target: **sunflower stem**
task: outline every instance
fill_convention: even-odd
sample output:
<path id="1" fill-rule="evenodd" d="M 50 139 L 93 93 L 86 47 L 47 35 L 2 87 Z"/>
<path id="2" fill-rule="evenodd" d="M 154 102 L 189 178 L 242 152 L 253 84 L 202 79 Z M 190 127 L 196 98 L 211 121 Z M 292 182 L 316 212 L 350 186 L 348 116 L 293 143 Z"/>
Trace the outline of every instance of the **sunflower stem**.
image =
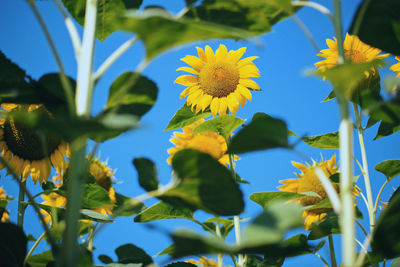
<path id="1" fill-rule="evenodd" d="M 33 253 L 34 251 L 37 247 L 43 238 L 45 237 L 46 233 L 47 232 L 43 232 L 41 235 L 35 242 L 32 246 L 28 253 L 27 254 L 24 260 L 24 266 L 25 266 L 29 258 Z"/>
<path id="2" fill-rule="evenodd" d="M 95 227 L 94 228 L 93 223 L 92 221 L 92 225 L 89 226 L 88 233 L 88 244 L 87 248 L 89 252 L 92 252 L 93 250 L 94 235 Z"/>
<path id="3" fill-rule="evenodd" d="M 369 175 L 369 171 L 367 158 L 365 146 L 364 137 L 363 131 L 361 123 L 361 119 L 357 104 L 353 103 L 354 113 L 355 113 L 357 129 L 362 159 L 362 165 L 364 181 L 366 189 L 368 208 L 369 217 L 370 225 L 370 231 L 372 234 L 375 223 L 375 219 L 373 199 L 372 195 L 371 186 Z"/>
<path id="4" fill-rule="evenodd" d="M 19 188 L 18 208 L 17 221 L 17 225 L 23 229 L 24 216 L 25 210 L 25 204 L 23 204 L 23 203 L 25 199 L 25 195 L 26 181 L 21 182 Z"/>
<path id="5" fill-rule="evenodd" d="M 217 221 L 216 225 L 216 229 L 215 230 L 218 237 L 222 239 L 222 237 L 219 223 Z M 223 267 L 223 256 L 220 252 L 218 255 L 218 267 Z"/>
<path id="6" fill-rule="evenodd" d="M 334 246 L 332 235 L 328 235 L 329 249 L 330 249 L 331 265 L 333 267 L 337 267 L 337 265 Z"/>

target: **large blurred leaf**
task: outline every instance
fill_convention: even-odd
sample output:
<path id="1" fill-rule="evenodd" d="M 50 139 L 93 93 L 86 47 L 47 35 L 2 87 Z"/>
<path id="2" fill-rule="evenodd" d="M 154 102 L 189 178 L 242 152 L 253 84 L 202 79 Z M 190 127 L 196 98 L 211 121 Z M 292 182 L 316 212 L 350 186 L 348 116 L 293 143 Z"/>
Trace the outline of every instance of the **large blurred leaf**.
<path id="1" fill-rule="evenodd" d="M 389 101 L 388 101 L 376 103 L 376 105 L 370 107 L 367 111 L 370 116 L 376 120 L 381 120 L 386 123 L 391 124 L 396 124 L 396 125 L 400 124 L 400 95 L 395 95 L 397 96 Z"/>
<path id="2" fill-rule="evenodd" d="M 273 118 L 266 114 L 262 113 L 256 113 L 253 117 L 252 121 L 247 125 L 243 126 L 243 127 L 232 139 L 228 149 L 229 153 L 242 153 L 260 150 L 282 147 L 283 148 L 290 148 L 287 138 L 287 132 L 286 124 L 281 120 Z"/>
<path id="3" fill-rule="evenodd" d="M 82 205 L 84 207 L 90 209 L 100 208 L 106 206 L 111 206 L 115 205 L 111 202 L 109 195 L 109 193 L 102 187 L 98 185 L 94 184 L 86 184 L 84 187 L 84 195 Z"/>
<path id="4" fill-rule="evenodd" d="M 388 207 L 386 207 L 381 215 L 378 220 L 373 236 L 373 241 L 371 245 L 374 252 L 378 253 L 385 257 L 389 259 L 400 256 L 400 229 L 399 225 L 400 219 L 400 196 L 398 193 L 389 203 Z"/>
<path id="5" fill-rule="evenodd" d="M 26 72 L 17 65 L 10 60 L 0 51 L 0 89 L 1 87 L 0 96 L 0 102 L 5 103 L 35 103 L 39 102 L 38 98 L 37 98 L 35 89 L 36 83 L 31 77 L 26 74 Z"/>
<path id="6" fill-rule="evenodd" d="M 326 77 L 332 84 L 335 89 L 335 93 L 336 95 L 340 93 L 345 99 L 349 100 L 353 99 L 354 92 L 366 81 L 365 73 L 371 71 L 371 69 L 384 65 L 383 60 L 373 60 L 373 61 L 362 63 L 346 63 L 332 67 L 323 71 L 317 71 L 316 74 L 320 76 Z"/>
<path id="7" fill-rule="evenodd" d="M 311 225 L 311 230 L 308 236 L 309 241 L 310 240 L 315 240 L 333 234 L 339 234 L 341 233 L 338 221 L 338 216 L 332 213 L 330 213 L 323 221 L 319 221 L 315 222 Z"/>
<path id="8" fill-rule="evenodd" d="M 375 169 L 380 172 L 384 174 L 387 178 L 389 180 L 390 180 L 400 174 L 400 160 L 396 159 L 397 160 L 388 160 L 381 162 L 375 166 Z"/>
<path id="9" fill-rule="evenodd" d="M 400 23 L 400 2 L 397 0 L 364 0 L 360 5 L 355 16 L 354 16 L 352 24 L 349 32 L 357 34 L 362 41 L 372 46 L 397 55 L 400 55 L 400 33 L 399 29 Z M 359 28 L 357 30 L 357 23 L 360 22 Z"/>
<path id="10" fill-rule="evenodd" d="M 161 199 L 167 202 L 172 202 L 171 205 L 176 203 L 172 201 L 177 199 L 194 209 L 199 208 L 218 215 L 234 215 L 239 214 L 243 211 L 244 205 L 242 193 L 233 178 L 230 171 L 215 159 L 209 155 L 196 150 L 187 149 L 176 152 L 172 160 L 172 165 L 175 173 L 181 181 L 178 186 L 163 193 Z"/>
<path id="11" fill-rule="evenodd" d="M 255 202 L 262 206 L 263 208 L 274 202 L 279 201 L 287 201 L 297 199 L 304 196 L 305 195 L 291 192 L 282 192 L 276 191 L 278 192 L 266 192 L 254 193 L 249 196 L 250 199 Z"/>
<path id="12" fill-rule="evenodd" d="M 116 207 L 115 207 L 112 215 L 113 217 L 124 216 L 129 217 L 135 214 L 139 213 L 147 207 L 142 203 L 143 202 L 138 201 L 133 198 L 128 197 L 118 193 L 115 194 L 116 200 Z"/>
<path id="13" fill-rule="evenodd" d="M 182 108 L 179 109 L 174 116 L 170 121 L 165 131 L 170 130 L 182 128 L 195 122 L 199 120 L 210 116 L 211 114 L 210 110 L 208 109 L 207 109 L 203 112 L 196 113 L 192 111 L 190 107 L 185 104 L 187 103 L 185 103 Z"/>
<path id="14" fill-rule="evenodd" d="M 316 148 L 327 149 L 339 149 L 339 136 L 337 130 L 336 132 L 328 133 L 320 135 L 304 137 L 301 138 L 304 142 L 311 146 Z"/>
<path id="15" fill-rule="evenodd" d="M 115 251 L 118 257 L 118 263 L 139 263 L 143 265 L 141 266 L 146 266 L 149 264 L 153 263 L 153 261 L 151 257 L 142 249 L 132 244 L 126 244 L 117 248 Z"/>
<path id="16" fill-rule="evenodd" d="M 210 132 L 215 132 L 220 135 L 224 137 L 227 141 L 231 135 L 232 132 L 238 127 L 245 122 L 241 119 L 234 116 L 228 115 L 225 114 L 204 122 L 194 128 L 193 133 Z"/>
<path id="17" fill-rule="evenodd" d="M 27 251 L 27 239 L 22 229 L 18 226 L 14 224 L 10 223 L 0 223 L 0 254 L 1 264 L 4 266 L 23 266 L 24 259 L 26 255 Z"/>
<path id="18" fill-rule="evenodd" d="M 181 207 L 175 207 L 172 205 L 161 201 L 139 213 L 134 219 L 135 222 L 148 222 L 157 220 L 182 218 L 191 219 L 193 218 L 193 211 L 187 208 Z"/>
<path id="19" fill-rule="evenodd" d="M 47 265 L 48 264 L 54 261 L 54 258 L 50 249 L 39 254 L 31 255 L 28 259 L 27 263 L 32 267 L 46 267 Z"/>
<path id="20" fill-rule="evenodd" d="M 137 126 L 137 116 L 127 115 L 109 114 L 105 116 L 93 118 L 76 117 L 72 118 L 65 114 L 54 119 L 48 116 L 47 114 L 38 112 L 26 112 L 16 111 L 14 112 L 10 112 L 6 115 L 10 116 L 20 123 L 35 130 L 51 135 L 56 136 L 64 140 L 69 142 L 81 137 L 87 137 L 100 142 L 115 136 L 115 133 L 122 133 Z"/>
<path id="21" fill-rule="evenodd" d="M 157 85 L 151 80 L 146 77 L 134 72 L 125 72 L 118 77 L 112 84 L 110 88 L 106 109 L 104 112 L 107 113 L 111 110 L 118 113 L 134 115 L 140 117 L 150 110 L 155 103 L 158 93 Z"/>
<path id="22" fill-rule="evenodd" d="M 391 135 L 399 131 L 400 129 L 400 124 L 393 124 L 382 122 L 381 122 L 380 126 L 379 126 L 377 134 L 374 139 L 374 140 Z"/>
<path id="23" fill-rule="evenodd" d="M 123 12 L 127 9 L 134 8 L 136 9 L 139 8 L 143 0 L 114 0 L 110 1 L 99 1 L 97 13 L 96 36 L 99 40 L 103 41 L 112 33 L 116 30 L 115 26 L 111 24 L 111 19 L 117 14 Z M 69 12 L 80 25 L 84 26 L 84 20 L 86 5 L 86 0 L 62 0 L 62 1 Z"/>
<path id="24" fill-rule="evenodd" d="M 197 265 L 191 263 L 185 262 L 175 262 L 171 263 L 165 266 L 166 267 L 197 267 Z"/>
<path id="25" fill-rule="evenodd" d="M 139 185 L 147 191 L 153 191 L 158 189 L 158 184 L 159 184 L 158 180 L 157 169 L 154 163 L 150 160 L 146 158 L 136 158 L 132 161 L 138 173 Z"/>

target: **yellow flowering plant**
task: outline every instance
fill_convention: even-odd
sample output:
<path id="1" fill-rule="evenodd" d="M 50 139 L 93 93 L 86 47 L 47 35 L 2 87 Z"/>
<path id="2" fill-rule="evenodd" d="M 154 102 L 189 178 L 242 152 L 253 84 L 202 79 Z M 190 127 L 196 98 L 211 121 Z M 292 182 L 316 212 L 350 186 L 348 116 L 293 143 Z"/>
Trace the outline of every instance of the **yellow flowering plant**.
<path id="1" fill-rule="evenodd" d="M 11 47 L 5 42 L 0 43 L 0 226 L 0 266 L 11 266 L 151 266 L 188 267 L 192 266 L 239 267 L 284 266 L 290 256 L 295 264 L 332 266 L 377 266 L 392 261 L 393 267 L 400 257 L 399 188 L 390 191 L 388 184 L 395 188 L 400 169 L 397 149 L 400 126 L 400 98 L 396 85 L 381 91 L 387 73 L 400 76 L 400 48 L 397 21 L 400 7 L 395 1 L 359 0 L 348 33 L 342 34 L 341 0 L 334 0 L 333 12 L 320 3 L 304 1 L 212 0 L 161 3 L 173 10 L 180 4 L 184 9 L 177 14 L 144 0 L 86 1 L 56 0 L 49 5 L 57 12 L 50 12 L 38 1 L 27 1 L 24 8 L 29 8 L 38 24 L 21 14 L 6 13 L 18 3 L 7 4 L 0 12 L 2 20 L 27 19 L 26 29 L 12 28 L 15 36 L 26 38 L 26 32 L 40 27 L 55 59 L 57 74 L 43 53 L 31 53 L 20 61 L 38 40 Z M 304 86 L 292 72 L 301 56 L 311 60 L 300 67 L 313 64 L 318 89 L 331 87 L 332 92 L 325 100 L 336 98 L 338 106 L 338 120 L 328 111 L 329 104 L 316 103 L 318 109 L 305 113 L 314 107 L 313 98 L 320 93 Z M 310 7 L 327 16 L 335 32 L 333 39 L 326 39 L 327 48 L 320 49 L 318 41 L 311 33 L 317 25 L 306 25 L 300 20 Z M 277 47 L 273 40 L 281 30 L 277 24 L 290 17 L 297 23 L 316 50 L 313 54 L 303 47 L 293 30 Z M 39 74 L 27 62 L 31 56 L 41 72 L 49 66 L 51 73 Z M 369 164 L 374 153 L 380 159 L 373 172 Z M 366 151 L 373 146 L 385 146 L 387 141 L 393 149 Z M 67 29 L 61 31 L 53 16 L 60 16 Z M 295 170 L 294 178 L 283 179 L 290 170 L 290 159 Z M 120 38 L 128 38 L 117 49 L 109 51 Z M 140 56 L 144 57 L 133 71 L 129 68 Z M 327 124 L 335 129 L 328 133 L 321 133 Z M 136 173 L 121 166 L 133 163 Z M 117 258 L 106 255 L 114 246 Z M 275 27 L 276 35 L 263 36 Z M 177 48 L 194 41 L 198 42 L 187 48 Z M 319 162 L 310 158 L 316 154 L 321 154 Z M 121 167 L 116 179 L 114 166 Z M 33 226 L 40 221 L 41 233 Z M 397 61 L 387 68 L 385 61 Z M 128 225 L 120 216 L 129 217 Z M 138 177 L 134 185 L 130 176 Z M 60 38 L 66 34 L 70 42 Z M 167 133 L 160 133 L 165 124 Z"/>

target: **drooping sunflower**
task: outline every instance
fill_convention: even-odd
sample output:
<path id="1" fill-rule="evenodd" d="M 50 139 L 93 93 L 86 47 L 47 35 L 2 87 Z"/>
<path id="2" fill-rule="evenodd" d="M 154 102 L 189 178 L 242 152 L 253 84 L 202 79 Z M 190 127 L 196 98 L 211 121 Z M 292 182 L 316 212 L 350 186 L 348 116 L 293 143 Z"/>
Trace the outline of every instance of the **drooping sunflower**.
<path id="1" fill-rule="evenodd" d="M 205 267 L 218 267 L 218 263 L 215 261 L 211 259 L 209 259 L 203 256 L 203 257 L 200 258 L 200 261 L 192 260 L 186 260 L 186 262 L 194 264 L 200 266 L 198 265 Z"/>
<path id="2" fill-rule="evenodd" d="M 400 57 L 398 56 L 395 57 L 395 58 L 397 61 L 397 63 L 391 66 L 390 69 L 391 70 L 395 72 L 396 72 L 396 77 L 400 77 Z M 398 87 L 394 86 L 396 87 L 394 87 L 392 92 L 395 93 L 396 89 L 398 89 Z"/>
<path id="3" fill-rule="evenodd" d="M 385 58 L 389 56 L 389 54 L 380 54 L 381 50 L 370 46 L 364 43 L 356 36 L 352 36 L 347 33 L 343 44 L 345 53 L 345 57 L 349 59 L 354 63 L 362 63 L 371 61 L 375 59 L 381 59 Z M 337 65 L 338 57 L 338 53 L 337 40 L 334 36 L 334 40 L 328 39 L 327 38 L 326 42 L 329 48 L 320 51 L 317 55 L 326 59 L 315 63 L 315 65 L 319 71 L 323 71 Z M 367 71 L 366 75 L 368 78 L 369 74 Z M 372 69 L 372 73 L 376 72 Z"/>
<path id="4" fill-rule="evenodd" d="M 184 71 L 194 75 L 183 75 L 178 77 L 174 82 L 188 87 L 181 93 L 180 98 L 188 97 L 186 101 L 187 105 L 192 107 L 196 112 L 203 111 L 209 106 L 214 117 L 218 113 L 222 115 L 227 113 L 227 108 L 234 116 L 239 108 L 239 103 L 243 107 L 247 99 L 251 101 L 252 97 L 250 90 L 260 90 L 259 85 L 249 78 L 260 77 L 259 70 L 252 61 L 259 57 L 255 56 L 240 59 L 246 51 L 246 46 L 234 51 L 228 51 L 225 45 L 221 44 L 214 54 L 213 50 L 210 46 L 206 46 L 204 50 L 197 46 L 198 57 L 190 55 L 180 59 L 191 67 L 180 67 L 176 71 Z"/>
<path id="5" fill-rule="evenodd" d="M 69 157 L 70 153 L 68 144 L 59 139 L 52 136 L 45 135 L 44 138 L 40 138 L 32 129 L 16 121 L 11 117 L 3 117 L 0 120 L 0 153 L 7 162 L 10 167 L 18 176 L 22 176 L 24 182 L 30 174 L 33 181 L 42 183 L 47 181 L 51 171 L 51 166 L 54 166 L 58 173 L 64 173 L 67 165 L 65 156 Z M 41 112 L 49 114 L 46 110 L 43 105 L 29 105 L 3 104 L 0 105 L 3 110 L 0 111 L 4 116 L 6 112 L 14 111 Z M 3 169 L 5 166 L 1 164 L 0 169 Z M 11 172 L 7 170 L 7 176 Z"/>
<path id="6" fill-rule="evenodd" d="M 92 158 L 90 163 L 89 170 L 90 174 L 95 178 L 96 184 L 102 187 L 107 191 L 111 201 L 116 204 L 116 200 L 114 188 L 112 186 L 112 182 L 113 176 L 115 172 L 108 167 L 106 162 L 102 162 L 97 158 Z M 67 205 L 67 199 L 63 196 L 56 193 L 51 193 L 47 195 L 41 195 L 44 200 L 42 204 L 55 207 L 61 207 Z M 112 215 L 113 205 L 106 205 L 104 206 L 93 210 L 104 215 Z M 52 179 L 57 187 L 62 187 L 62 176 L 54 176 Z M 51 222 L 51 217 L 46 211 L 42 210 L 40 211 L 44 216 L 46 223 Z"/>
<path id="7" fill-rule="evenodd" d="M 5 223 L 5 222 L 9 222 L 10 220 L 8 211 L 4 208 L 0 208 L 0 222 Z M 5 190 L 1 187 L 0 188 L 0 200 L 6 200 L 7 198 L 7 194 Z"/>
<path id="8" fill-rule="evenodd" d="M 193 129 L 200 124 L 204 122 L 203 119 L 196 122 L 191 125 L 186 126 L 182 128 L 183 132 L 174 132 L 174 135 L 170 140 L 170 142 L 177 146 L 167 150 L 170 155 L 167 161 L 171 165 L 172 158 L 176 152 L 188 148 L 195 149 L 208 154 L 215 158 L 222 164 L 226 166 L 229 162 L 229 154 L 226 154 L 227 149 L 227 145 L 225 139 L 217 133 L 213 132 L 209 132 L 193 133 Z M 235 155 L 233 159 L 238 161 L 239 157 Z"/>
<path id="9" fill-rule="evenodd" d="M 284 185 L 278 187 L 281 191 L 298 193 L 311 192 L 317 193 L 320 197 L 314 196 L 308 196 L 300 198 L 299 201 L 302 206 L 308 206 L 317 204 L 328 197 L 326 192 L 319 179 L 313 169 L 315 166 L 319 166 L 323 171 L 327 177 L 329 177 L 335 174 L 339 173 L 336 163 L 336 155 L 333 155 L 331 159 L 324 161 L 323 159 L 319 162 L 314 161 L 312 166 L 294 162 L 291 164 L 301 171 L 301 173 L 295 175 L 299 178 L 283 180 L 279 182 Z M 303 211 L 303 219 L 305 219 L 304 226 L 306 230 L 310 229 L 312 223 L 325 218 L 329 209 L 323 208 L 318 209 L 308 210 Z M 335 190 L 339 193 L 340 189 L 339 184 L 333 183 L 332 184 Z M 353 195 L 358 195 L 356 186 L 353 191 Z"/>

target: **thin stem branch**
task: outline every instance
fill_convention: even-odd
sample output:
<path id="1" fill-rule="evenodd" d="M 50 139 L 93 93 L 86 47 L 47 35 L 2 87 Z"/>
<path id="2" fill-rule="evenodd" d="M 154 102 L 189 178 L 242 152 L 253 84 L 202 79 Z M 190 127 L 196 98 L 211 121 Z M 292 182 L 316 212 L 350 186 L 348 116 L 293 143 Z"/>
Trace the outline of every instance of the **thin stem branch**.
<path id="1" fill-rule="evenodd" d="M 30 256 L 31 256 L 38 245 L 45 236 L 46 234 L 46 232 L 43 232 L 41 235 L 35 242 L 27 254 L 24 260 L 24 266 L 25 266 Z"/>
<path id="2" fill-rule="evenodd" d="M 338 52 L 338 64 L 342 64 L 345 62 L 345 58 L 343 42 L 343 29 L 342 24 L 341 5 L 341 0 L 334 0 L 334 16 L 333 18 L 335 31 L 337 40 Z"/>
<path id="3" fill-rule="evenodd" d="M 329 249 L 330 249 L 331 265 L 333 267 L 337 267 L 337 265 L 334 246 L 332 235 L 328 235 Z"/>
<path id="4" fill-rule="evenodd" d="M 362 159 L 363 170 L 363 174 L 366 191 L 367 197 L 367 206 L 369 215 L 370 227 L 370 232 L 372 232 L 375 224 L 375 220 L 374 207 L 371 187 L 367 157 L 364 139 L 363 128 L 362 129 L 361 119 L 357 104 L 353 103 L 354 113 L 355 113 L 357 129 Z"/>
<path id="5" fill-rule="evenodd" d="M 315 255 L 324 263 L 326 267 L 329 267 L 329 265 L 325 259 L 320 255 L 316 252 L 314 252 L 314 256 Z"/>
<path id="6" fill-rule="evenodd" d="M 368 236 L 368 233 L 362 225 L 357 219 L 356 222 L 358 226 L 359 226 L 365 235 L 366 236 Z"/>
<path id="7" fill-rule="evenodd" d="M 222 239 L 222 237 L 219 223 L 217 221 L 216 223 L 216 228 L 215 230 L 218 237 Z M 218 267 L 223 267 L 223 256 L 220 252 L 218 255 Z"/>
<path id="8" fill-rule="evenodd" d="M 60 71 L 60 79 L 66 98 L 70 114 L 72 115 L 75 109 L 73 98 L 73 90 L 69 80 L 66 75 L 65 72 L 61 59 L 51 36 L 48 30 L 44 21 L 36 7 L 35 3 L 36 2 L 31 0 L 27 0 L 34 14 L 40 25 L 49 44 L 52 52 L 55 58 L 55 59 Z"/>
<path id="9" fill-rule="evenodd" d="M 124 43 L 107 58 L 98 69 L 95 73 L 94 76 L 94 80 L 96 81 L 101 78 L 101 77 L 115 62 L 131 47 L 135 44 L 138 39 L 137 35 Z"/>
<path id="10" fill-rule="evenodd" d="M 368 202 L 363 193 L 361 192 L 359 192 L 360 195 L 363 200 L 363 201 L 365 204 L 368 210 L 369 206 L 368 208 Z"/>
<path id="11" fill-rule="evenodd" d="M 364 0 L 361 6 L 360 10 L 356 19 L 355 22 L 353 30 L 353 35 L 358 35 L 359 31 L 362 21 L 364 18 L 367 8 L 369 5 L 371 1 L 372 0 Z"/>
<path id="12" fill-rule="evenodd" d="M 318 11 L 327 16 L 328 16 L 331 21 L 334 21 L 334 18 L 329 9 L 322 5 L 318 3 L 310 1 L 293 1 L 292 4 L 294 6 L 305 6 L 310 7 Z"/>
<path id="13" fill-rule="evenodd" d="M 20 184 L 19 189 L 18 208 L 17 221 L 17 225 L 23 229 L 24 216 L 25 210 L 25 204 L 23 203 L 25 199 L 25 195 L 26 181 L 21 181 Z"/>
<path id="14" fill-rule="evenodd" d="M 364 241 L 362 245 L 360 246 L 363 248 L 361 253 L 359 253 L 359 256 L 358 256 L 354 266 L 359 267 L 357 266 L 362 266 L 363 263 L 365 258 L 368 254 L 368 248 L 370 244 L 371 241 L 370 236 L 367 236 Z"/>
<path id="15" fill-rule="evenodd" d="M 78 32 L 76 27 L 75 27 L 74 23 L 67 13 L 64 9 L 59 0 L 54 0 L 55 3 L 62 14 L 63 15 L 65 24 L 71 39 L 75 55 L 77 61 L 79 61 L 81 46 L 81 40 Z"/>
<path id="16" fill-rule="evenodd" d="M 376 214 L 377 210 L 378 203 L 381 195 L 385 186 L 387 185 L 390 180 L 387 179 L 381 187 L 379 191 L 375 202 L 374 209 L 374 215 Z"/>
<path id="17" fill-rule="evenodd" d="M 95 227 L 93 226 L 93 222 L 92 225 L 89 226 L 88 233 L 88 245 L 87 247 L 88 251 L 92 252 L 93 250 L 94 234 Z"/>
<path id="18" fill-rule="evenodd" d="M 304 23 L 295 15 L 292 15 L 292 18 L 295 22 L 298 25 L 312 45 L 316 52 L 317 53 L 321 52 L 318 46 L 318 45 L 314 39 L 311 33 Z"/>
<path id="19" fill-rule="evenodd" d="M 234 262 L 235 267 L 239 267 L 238 263 L 235 257 L 233 256 L 235 255 L 230 254 L 229 256 L 231 257 L 233 264 Z"/>

